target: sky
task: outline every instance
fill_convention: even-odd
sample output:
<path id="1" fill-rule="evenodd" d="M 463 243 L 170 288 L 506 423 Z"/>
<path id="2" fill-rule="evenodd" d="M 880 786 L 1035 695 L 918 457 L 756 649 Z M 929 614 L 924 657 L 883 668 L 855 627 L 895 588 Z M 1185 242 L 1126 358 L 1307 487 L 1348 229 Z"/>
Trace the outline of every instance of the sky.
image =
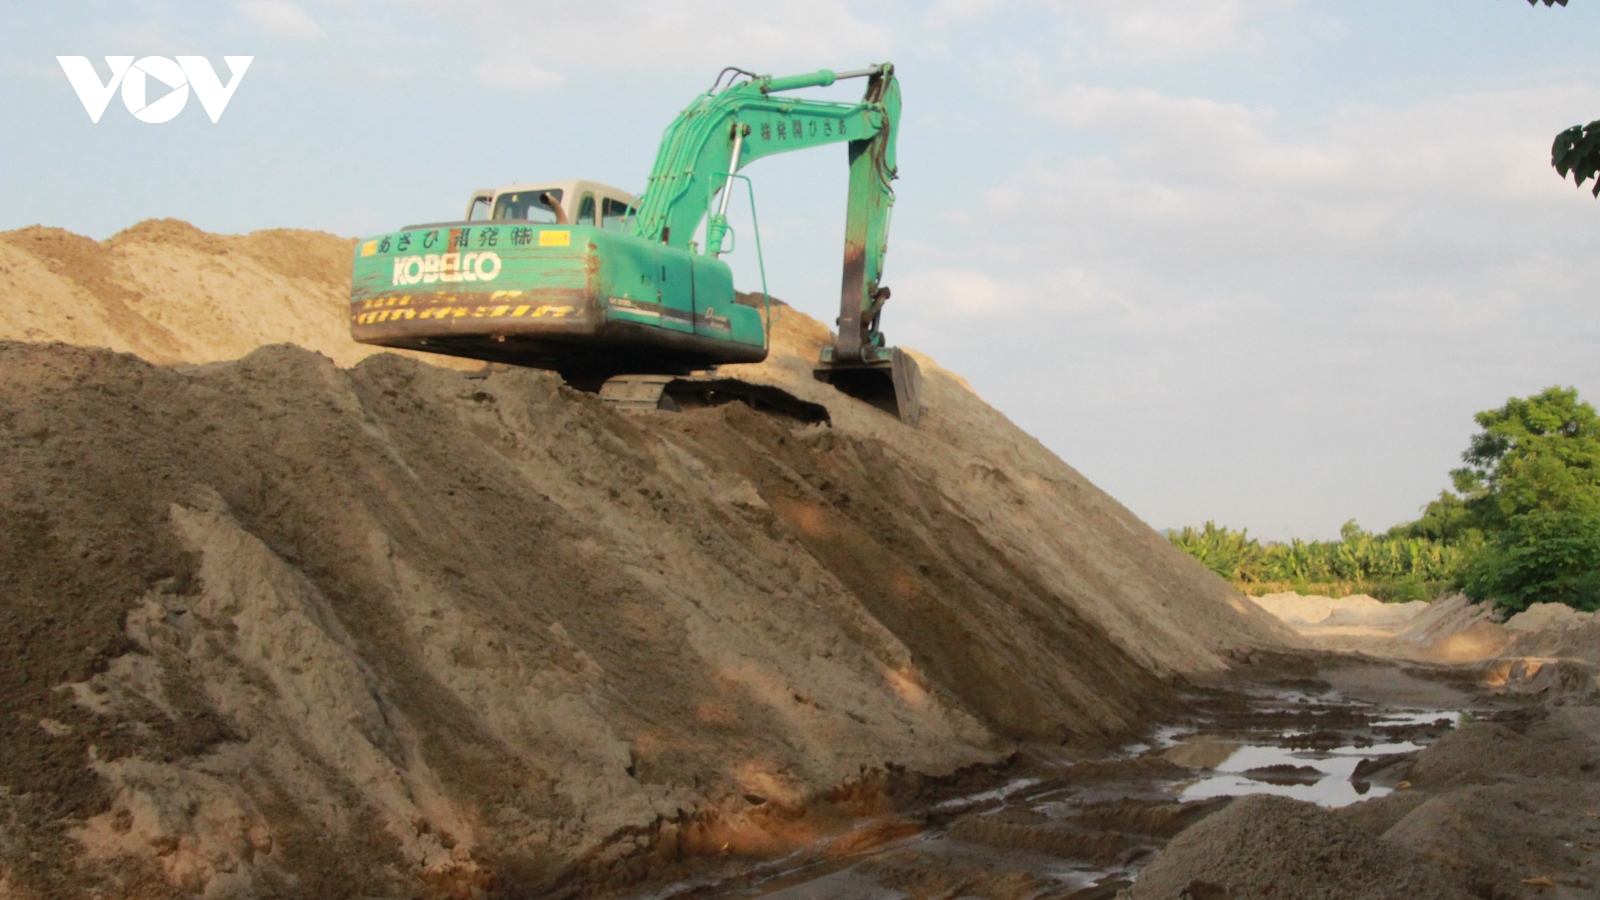
<path id="1" fill-rule="evenodd" d="M 1600 117 L 1600 0 L 1547 9 L 1518 0 L 964 0 L 849 3 L 832 0 L 474 0 L 289 0 L 65 2 L 8 5 L 0 58 L 0 230 L 44 223 L 102 239 L 147 218 L 177 217 L 218 233 L 295 226 L 360 237 L 460 215 L 472 190 L 513 182 L 584 177 L 641 192 L 663 129 L 727 64 L 778 75 L 893 61 L 904 93 L 896 203 L 884 280 L 894 291 L 882 323 L 890 342 L 925 351 L 1082 473 L 1158 529 L 1216 521 L 1267 538 L 1332 538 L 1349 518 L 1374 531 L 1410 519 L 1447 484 L 1480 411 L 1557 384 L 1600 402 L 1600 202 L 1553 173 L 1548 150 L 1556 132 Z M 770 291 L 824 322 L 836 317 L 847 176 L 842 146 L 764 159 L 750 166 Z M 55 56 L 87 55 L 106 76 L 105 56 L 206 56 L 226 82 L 225 55 L 255 57 L 218 123 L 194 100 L 166 124 L 139 122 L 117 99 L 92 123 Z M 743 240 L 730 260 L 742 288 L 760 285 L 753 241 Z M 850 102 L 863 88 L 858 80 L 808 94 Z M 734 203 L 734 227 L 748 235 L 749 212 Z"/>

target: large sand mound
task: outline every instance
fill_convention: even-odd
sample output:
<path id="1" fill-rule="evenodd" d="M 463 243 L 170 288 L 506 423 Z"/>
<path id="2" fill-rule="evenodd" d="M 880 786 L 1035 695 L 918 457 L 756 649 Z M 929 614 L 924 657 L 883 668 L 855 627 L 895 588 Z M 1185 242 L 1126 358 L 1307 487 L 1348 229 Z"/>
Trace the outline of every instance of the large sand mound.
<path id="1" fill-rule="evenodd" d="M 171 367 L 101 350 L 34 343 L 0 343 L 0 614 L 11 645 L 0 671 L 0 894 L 231 892 L 309 896 L 533 891 L 578 871 L 636 872 L 679 853 L 775 853 L 807 832 L 795 823 L 840 788 L 904 769 L 936 774 L 1003 757 L 1018 740 L 1094 745 L 1120 739 L 1170 703 L 1169 678 L 1221 671 L 1228 655 L 1294 641 L 1289 631 L 1180 553 L 930 361 L 923 360 L 927 410 L 917 431 L 810 380 L 808 364 L 828 332 L 790 309 L 781 316 L 772 360 L 744 371 L 830 405 L 836 428 L 802 427 L 737 406 L 686 414 L 623 415 L 539 372 L 513 371 L 474 378 L 394 355 L 367 356 L 344 339 L 348 241 L 296 231 L 221 238 L 168 222 L 145 224 L 103 243 L 36 228 L 0 237 L 0 337 L 103 345 L 169 363 L 231 359 L 271 340 L 311 347 L 267 346 L 238 361 Z"/>

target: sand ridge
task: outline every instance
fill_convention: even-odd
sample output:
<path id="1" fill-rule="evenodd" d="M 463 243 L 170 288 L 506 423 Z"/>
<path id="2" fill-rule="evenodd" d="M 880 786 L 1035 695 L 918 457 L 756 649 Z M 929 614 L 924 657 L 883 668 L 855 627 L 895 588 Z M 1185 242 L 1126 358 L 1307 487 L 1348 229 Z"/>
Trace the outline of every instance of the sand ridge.
<path id="1" fill-rule="evenodd" d="M 341 365 L 351 365 L 379 349 L 356 344 L 348 338 L 346 321 L 351 257 L 356 241 L 318 232 L 278 229 L 243 235 L 212 235 L 176 219 L 144 221 L 101 242 L 56 228 L 36 226 L 0 234 L 0 339 L 63 342 L 130 352 L 155 363 L 204 362 L 240 358 L 260 346 L 286 341 L 322 353 Z M 429 356 L 434 365 L 479 369 L 480 364 Z"/>
<path id="2" fill-rule="evenodd" d="M 772 359 L 742 372 L 829 405 L 836 427 L 803 427 L 737 406 L 681 414 L 624 415 L 540 372 L 517 370 L 475 376 L 349 343 L 344 325 L 350 241 L 303 231 L 209 236 L 179 222 L 150 222 L 101 243 L 42 228 L 0 235 L 0 339 L 0 416 L 0 572 L 6 633 L 18 635 L 0 699 L 0 883 L 45 896 L 185 892 L 214 896 L 440 893 L 459 897 L 557 889 L 577 872 L 642 873 L 678 854 L 776 854 L 806 838 L 819 811 L 893 772 L 945 773 L 1002 759 L 1021 741 L 1096 747 L 1123 739 L 1172 704 L 1171 681 L 1223 672 L 1231 658 L 1297 641 L 1289 630 L 1222 584 L 924 356 L 927 413 L 918 431 L 812 381 L 808 367 L 828 331 L 790 308 L 779 313 Z"/>

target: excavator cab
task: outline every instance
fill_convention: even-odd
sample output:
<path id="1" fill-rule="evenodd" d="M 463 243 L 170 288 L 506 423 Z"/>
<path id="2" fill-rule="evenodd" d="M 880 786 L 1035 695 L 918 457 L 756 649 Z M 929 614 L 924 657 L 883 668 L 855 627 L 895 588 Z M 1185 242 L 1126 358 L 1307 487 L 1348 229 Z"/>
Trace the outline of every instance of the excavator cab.
<path id="1" fill-rule="evenodd" d="M 625 231 L 629 217 L 637 210 L 638 198 L 619 189 L 596 182 L 578 180 L 510 185 L 497 189 L 484 189 L 474 192 L 469 202 L 464 222 L 512 221 L 542 224 L 575 224 L 596 226 L 613 231 Z"/>

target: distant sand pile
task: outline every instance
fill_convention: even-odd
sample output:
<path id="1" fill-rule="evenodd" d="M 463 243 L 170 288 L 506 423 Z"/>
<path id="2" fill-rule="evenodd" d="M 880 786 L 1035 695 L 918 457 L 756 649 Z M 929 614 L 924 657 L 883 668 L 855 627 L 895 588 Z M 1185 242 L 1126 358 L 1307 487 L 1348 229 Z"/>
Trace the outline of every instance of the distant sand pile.
<path id="1" fill-rule="evenodd" d="M 1365 595 L 1337 598 L 1280 593 L 1253 599 L 1316 648 L 1431 663 L 1482 663 L 1488 684 L 1536 693 L 1558 685 L 1567 696 L 1577 690 L 1574 682 L 1587 682 L 1578 693 L 1600 693 L 1600 622 L 1594 613 L 1581 612 L 1560 604 L 1537 604 L 1508 618 L 1488 604 L 1475 604 L 1459 593 L 1428 603 L 1385 604 Z"/>
<path id="2" fill-rule="evenodd" d="M 147 220 L 101 243 L 57 228 L 35 227 L 0 233 L 0 340 L 57 341 L 129 352 L 159 364 L 237 359 L 266 344 L 291 343 L 321 353 L 345 367 L 381 350 L 350 341 L 346 314 L 354 241 L 319 232 L 279 229 L 241 236 L 208 234 L 180 220 Z M 481 364 L 414 354 L 446 367 L 481 368 Z"/>
<path id="3" fill-rule="evenodd" d="M 782 312 L 772 360 L 743 371 L 830 406 L 835 428 L 803 427 L 737 406 L 681 414 L 624 415 L 538 371 L 510 371 L 474 378 L 395 355 L 368 356 L 344 336 L 349 241 L 301 231 L 221 238 L 162 221 L 143 224 L 101 244 L 45 228 L 0 234 L 0 336 L 111 347 L 165 363 L 241 360 L 169 367 L 101 349 L 0 342 L 0 622 L 10 642 L 0 669 L 0 896 L 154 895 L 261 896 L 536 894 L 598 871 L 625 880 L 695 853 L 773 855 L 816 832 L 808 817 L 902 770 L 939 774 L 1001 758 L 1020 740 L 1094 746 L 1121 739 L 1174 702 L 1168 680 L 1224 670 L 1228 657 L 1297 640 L 925 358 L 926 413 L 918 431 L 811 380 L 809 366 L 828 331 L 792 309 Z"/>
<path id="4" fill-rule="evenodd" d="M 1561 604 L 1534 604 L 1527 610 L 1511 617 L 1505 623 L 1509 643 L 1523 656 L 1582 660 L 1600 666 L 1600 620 L 1595 613 L 1580 612 Z"/>
<path id="5" fill-rule="evenodd" d="M 1334 598 L 1317 595 L 1302 595 L 1291 592 L 1280 592 L 1252 598 L 1254 602 L 1273 614 L 1285 623 L 1305 633 L 1323 632 L 1333 629 L 1380 629 L 1392 632 L 1405 626 L 1428 606 L 1427 602 L 1385 603 L 1365 594 Z"/>

